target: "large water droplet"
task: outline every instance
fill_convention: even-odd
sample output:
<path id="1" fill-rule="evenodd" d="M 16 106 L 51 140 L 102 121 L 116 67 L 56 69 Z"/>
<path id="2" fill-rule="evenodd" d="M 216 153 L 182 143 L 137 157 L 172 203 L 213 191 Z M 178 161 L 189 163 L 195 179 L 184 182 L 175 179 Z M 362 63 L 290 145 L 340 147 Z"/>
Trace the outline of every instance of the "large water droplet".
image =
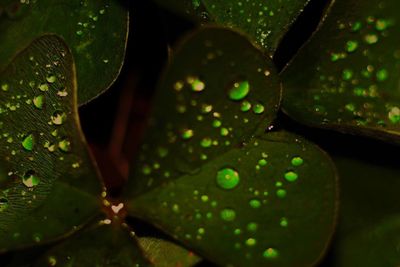
<path id="1" fill-rule="evenodd" d="M 235 82 L 228 92 L 228 95 L 231 100 L 238 101 L 243 99 L 249 94 L 250 90 L 250 86 L 248 81 L 242 81 L 240 82 Z"/>
<path id="2" fill-rule="evenodd" d="M 37 175 L 36 177 L 35 171 L 31 170 L 28 170 L 24 175 L 22 179 L 23 183 L 25 186 L 30 188 L 34 187 L 38 185 L 40 181 L 40 179 Z"/>
<path id="3" fill-rule="evenodd" d="M 224 168 L 222 169 L 221 169 L 217 172 L 216 179 L 218 186 L 222 188 L 223 189 L 231 189 L 235 188 L 238 184 L 240 180 L 240 178 L 239 173 L 235 170 L 231 168 Z"/>
<path id="4" fill-rule="evenodd" d="M 301 166 L 304 162 L 304 161 L 300 156 L 296 156 L 292 158 L 291 163 L 292 165 L 298 167 L 296 166 Z"/>

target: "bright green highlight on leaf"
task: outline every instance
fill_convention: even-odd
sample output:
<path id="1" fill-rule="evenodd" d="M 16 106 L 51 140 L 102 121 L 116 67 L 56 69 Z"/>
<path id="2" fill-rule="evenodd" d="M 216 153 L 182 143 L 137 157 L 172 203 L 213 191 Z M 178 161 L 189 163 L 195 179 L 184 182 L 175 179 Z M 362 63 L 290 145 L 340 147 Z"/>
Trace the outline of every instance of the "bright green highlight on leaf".
<path id="1" fill-rule="evenodd" d="M 235 170 L 231 168 L 223 168 L 217 172 L 217 174 L 216 178 L 218 186 L 219 186 L 223 189 L 232 189 L 236 187 L 239 183 L 240 179 L 239 173 Z"/>
<path id="2" fill-rule="evenodd" d="M 230 222 L 230 221 L 234 221 L 236 217 L 236 213 L 235 210 L 228 208 L 221 210 L 220 216 L 222 220 Z"/>

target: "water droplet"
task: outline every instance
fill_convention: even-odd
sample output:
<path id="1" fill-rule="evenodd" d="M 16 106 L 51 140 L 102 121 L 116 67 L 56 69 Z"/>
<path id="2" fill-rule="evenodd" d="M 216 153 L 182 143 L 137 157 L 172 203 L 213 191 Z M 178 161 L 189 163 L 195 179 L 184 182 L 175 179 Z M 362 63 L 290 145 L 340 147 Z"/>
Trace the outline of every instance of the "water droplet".
<path id="1" fill-rule="evenodd" d="M 292 182 L 296 181 L 298 178 L 298 174 L 296 172 L 292 171 L 287 171 L 284 176 L 284 177 L 287 181 Z"/>
<path id="2" fill-rule="evenodd" d="M 49 256 L 48 258 L 48 262 L 49 266 L 53 267 L 56 266 L 57 262 L 56 257 L 54 256 Z"/>
<path id="3" fill-rule="evenodd" d="M 282 189 L 278 189 L 276 192 L 276 195 L 280 198 L 285 198 L 287 193 L 286 190 Z"/>
<path id="4" fill-rule="evenodd" d="M 249 201 L 249 205 L 253 208 L 259 208 L 261 205 L 261 201 L 257 199 L 252 199 Z"/>
<path id="5" fill-rule="evenodd" d="M 7 84 L 3 84 L 2 83 L 1 88 L 3 91 L 8 91 L 9 89 L 9 85 Z"/>
<path id="6" fill-rule="evenodd" d="M 39 90 L 45 92 L 43 91 L 48 91 L 49 89 L 49 87 L 47 83 L 43 83 L 38 86 Z"/>
<path id="7" fill-rule="evenodd" d="M 250 86 L 248 81 L 242 81 L 240 82 L 235 82 L 228 92 L 228 95 L 231 100 L 238 101 L 243 99 L 249 94 L 250 90 Z"/>
<path id="8" fill-rule="evenodd" d="M 55 111 L 51 117 L 51 120 L 53 124 L 58 125 L 62 125 L 65 121 L 67 117 L 65 113 L 61 111 Z"/>
<path id="9" fill-rule="evenodd" d="M 264 159 L 260 159 L 258 162 L 258 165 L 262 166 L 266 166 L 268 162 L 266 162 L 268 161 Z"/>
<path id="10" fill-rule="evenodd" d="M 263 257 L 269 259 L 274 259 L 278 257 L 279 255 L 279 254 L 278 250 L 277 250 L 273 248 L 269 248 L 265 250 L 263 254 Z"/>
<path id="11" fill-rule="evenodd" d="M 203 91 L 205 88 L 205 83 L 198 78 L 193 77 L 189 77 L 188 76 L 187 81 L 191 86 L 192 91 L 199 92 Z"/>
<path id="12" fill-rule="evenodd" d="M 300 156 L 296 156 L 292 158 L 291 163 L 292 165 L 298 167 L 296 166 L 301 166 L 304 162 L 304 161 Z"/>
<path id="13" fill-rule="evenodd" d="M 400 121 L 400 108 L 396 107 L 392 107 L 388 114 L 388 116 L 389 120 L 393 123 L 399 123 Z"/>
<path id="14" fill-rule="evenodd" d="M 236 213 L 233 209 L 227 208 L 225 209 L 223 209 L 220 214 L 221 219 L 225 221 L 233 221 L 236 217 Z"/>
<path id="15" fill-rule="evenodd" d="M 247 226 L 247 230 L 251 232 L 255 232 L 256 231 L 258 227 L 257 223 L 251 222 L 253 223 L 249 223 Z"/>
<path id="16" fill-rule="evenodd" d="M 386 80 L 387 80 L 389 75 L 387 70 L 385 69 L 381 69 L 377 71 L 376 76 L 378 81 L 382 82 Z"/>
<path id="17" fill-rule="evenodd" d="M 351 40 L 347 42 L 346 45 L 346 51 L 350 53 L 353 52 L 355 52 L 357 50 L 358 46 L 358 42 L 356 41 Z"/>
<path id="18" fill-rule="evenodd" d="M 257 242 L 256 239 L 252 238 L 250 238 L 246 240 L 245 243 L 247 246 L 255 246 Z"/>
<path id="19" fill-rule="evenodd" d="M 28 151 L 32 151 L 35 143 L 35 140 L 33 134 L 30 134 L 25 137 L 24 138 L 21 144 L 22 144 L 23 148 Z"/>
<path id="20" fill-rule="evenodd" d="M 283 227 L 287 227 L 288 226 L 288 222 L 287 218 L 284 217 L 280 219 L 280 226 Z"/>
<path id="21" fill-rule="evenodd" d="M 50 83 L 54 83 L 56 80 L 57 79 L 55 75 L 50 75 L 46 77 L 47 82 Z"/>
<path id="22" fill-rule="evenodd" d="M 239 173 L 235 170 L 231 168 L 225 168 L 221 169 L 217 172 L 216 179 L 218 186 L 222 188 L 223 189 L 232 189 L 236 187 L 239 183 L 240 179 Z"/>
<path id="23" fill-rule="evenodd" d="M 33 103 L 36 108 L 41 109 L 43 108 L 44 102 L 44 96 L 42 95 L 40 95 L 33 98 Z"/>
<path id="24" fill-rule="evenodd" d="M 256 114 L 261 114 L 263 113 L 265 109 L 263 105 L 259 103 L 258 103 L 254 105 L 253 108 L 253 112 Z"/>
<path id="25" fill-rule="evenodd" d="M 211 146 L 212 145 L 212 141 L 211 138 L 203 138 L 201 141 L 201 146 L 205 148 L 207 148 Z"/>
<path id="26" fill-rule="evenodd" d="M 34 187 L 38 185 L 40 181 L 40 179 L 35 173 L 33 170 L 28 170 L 24 175 L 22 179 L 23 183 L 26 187 L 30 188 Z"/>
<path id="27" fill-rule="evenodd" d="M 67 139 L 63 139 L 65 140 L 61 140 L 58 144 L 59 149 L 64 152 L 69 152 L 71 149 L 71 144 L 69 140 Z"/>
<path id="28" fill-rule="evenodd" d="M 244 100 L 241 104 L 241 111 L 246 112 L 250 110 L 252 106 L 250 102 L 245 100 L 245 102 Z"/>
<path id="29" fill-rule="evenodd" d="M 193 130 L 189 129 L 184 129 L 182 132 L 181 137 L 186 140 L 190 139 L 192 138 L 194 134 Z"/>

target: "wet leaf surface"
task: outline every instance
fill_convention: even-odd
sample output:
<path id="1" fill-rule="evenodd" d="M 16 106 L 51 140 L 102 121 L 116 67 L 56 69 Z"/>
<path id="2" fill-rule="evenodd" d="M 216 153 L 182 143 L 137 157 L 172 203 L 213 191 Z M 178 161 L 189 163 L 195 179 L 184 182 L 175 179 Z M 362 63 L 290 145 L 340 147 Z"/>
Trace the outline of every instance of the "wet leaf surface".
<path id="1" fill-rule="evenodd" d="M 182 176 L 178 179 L 132 199 L 128 204 L 128 213 L 154 223 L 158 227 L 185 244 L 206 258 L 223 266 L 309 266 L 315 263 L 322 255 L 332 234 L 335 222 L 337 192 L 335 170 L 328 157 L 315 146 L 295 136 L 283 132 L 267 133 L 264 137 L 254 139 L 244 147 L 232 149 L 202 166 L 197 173 Z"/>
<path id="2" fill-rule="evenodd" d="M 199 171 L 201 166 L 228 151 L 241 145 L 257 133 L 262 133 L 272 124 L 277 111 L 280 99 L 280 84 L 272 63 L 245 38 L 238 34 L 229 30 L 217 28 L 205 28 L 188 38 L 184 44 L 176 53 L 173 61 L 166 72 L 164 81 L 160 85 L 154 104 L 154 109 L 141 151 L 140 157 L 133 168 L 133 172 L 127 192 L 130 197 L 144 192 L 182 175 Z"/>
<path id="3" fill-rule="evenodd" d="M 79 103 L 82 104 L 87 102 L 98 95 L 110 86 L 118 75 L 124 58 L 128 26 L 128 10 L 122 6 L 122 1 L 114 0 L 99 1 L 89 0 L 67 0 L 53 0 L 41 1 L 32 0 L 30 1 L 3 1 L 0 5 L 0 9 L 4 10 L 0 15 L 0 42 L 2 46 L 0 52 L 0 69 L 4 69 L 16 54 L 36 38 L 46 33 L 53 33 L 62 37 L 71 49 L 76 60 L 79 89 Z"/>
<path id="4" fill-rule="evenodd" d="M 280 41 L 291 25 L 300 14 L 309 2 L 309 0 L 300 0 L 295 1 L 289 0 L 278 0 L 268 1 L 256 0 L 252 1 L 230 0 L 186 0 L 182 1 L 164 0 L 157 0 L 160 4 L 184 15 L 195 18 L 203 23 L 212 23 L 240 30 L 246 33 L 251 37 L 270 54 L 274 53 Z"/>
<path id="5" fill-rule="evenodd" d="M 49 34 L 36 40 L 18 55 L 0 76 L 0 135 L 0 251 L 22 247 L 58 238 L 77 229 L 100 211 L 100 201 L 98 197 L 102 189 L 96 169 L 88 152 L 80 128 L 77 110 L 75 70 L 72 55 L 62 40 Z"/>
<path id="6" fill-rule="evenodd" d="M 118 225 L 93 225 L 90 229 L 85 230 L 56 246 L 40 257 L 33 266 L 35 267 L 50 266 L 70 267 L 87 266 L 112 267 L 138 267 L 151 266 L 143 257 L 139 248 L 136 240 L 131 236 L 129 232 Z"/>
<path id="7" fill-rule="evenodd" d="M 138 241 L 146 256 L 150 261 L 154 267 L 168 267 L 172 266 L 187 267 L 195 266 L 196 263 L 200 262 L 201 258 L 200 258 L 192 252 L 189 251 L 171 242 L 161 239 L 150 237 L 139 237 Z"/>
<path id="8" fill-rule="evenodd" d="M 367 135 L 376 138 L 398 142 L 400 133 L 400 92 L 399 88 L 400 55 L 399 38 L 400 34 L 398 10 L 400 6 L 399 2 L 394 0 L 383 0 L 378 2 L 366 2 L 337 0 L 328 14 L 325 21 L 310 41 L 299 53 L 283 73 L 284 87 L 284 96 L 283 109 L 292 117 L 300 122 L 314 126 L 333 129 L 347 133 Z"/>

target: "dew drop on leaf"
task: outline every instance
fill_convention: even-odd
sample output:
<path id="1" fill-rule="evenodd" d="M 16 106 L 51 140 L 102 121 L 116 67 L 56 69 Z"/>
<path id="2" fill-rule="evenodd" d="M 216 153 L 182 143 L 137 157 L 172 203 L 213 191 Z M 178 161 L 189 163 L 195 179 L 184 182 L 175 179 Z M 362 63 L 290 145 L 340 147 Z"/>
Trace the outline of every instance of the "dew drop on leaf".
<path id="1" fill-rule="evenodd" d="M 30 134 L 25 137 L 24 138 L 21 144 L 22 144 L 23 148 L 28 151 L 32 151 L 34 146 L 35 141 L 34 136 L 33 134 Z"/>
<path id="2" fill-rule="evenodd" d="M 59 149 L 64 152 L 69 152 L 71 148 L 71 144 L 69 140 L 68 139 L 65 139 L 61 140 L 58 144 Z"/>
<path id="3" fill-rule="evenodd" d="M 44 102 L 44 97 L 43 95 L 39 95 L 33 98 L 33 103 L 36 108 L 41 109 L 43 108 Z"/>
<path id="4" fill-rule="evenodd" d="M 231 168 L 222 168 L 217 172 L 216 179 L 218 186 L 223 189 L 232 189 L 236 187 L 239 183 L 240 179 L 239 173 L 235 170 Z"/>
<path id="5" fill-rule="evenodd" d="M 236 213 L 233 209 L 229 208 L 225 208 L 227 209 L 223 209 L 220 213 L 220 216 L 222 220 L 227 221 L 234 221 L 236 217 Z"/>
<path id="6" fill-rule="evenodd" d="M 291 163 L 292 165 L 298 167 L 296 166 L 301 166 L 304 162 L 303 158 L 299 157 L 300 156 L 296 156 L 292 158 Z"/>
<path id="7" fill-rule="evenodd" d="M 261 114 L 263 113 L 265 109 L 263 105 L 259 103 L 258 103 L 254 105 L 253 108 L 253 112 L 256 114 Z"/>
<path id="8" fill-rule="evenodd" d="M 55 111 L 51 117 L 51 122 L 56 125 L 61 125 L 65 122 L 66 118 L 67 117 L 65 113 L 61 111 Z"/>
<path id="9" fill-rule="evenodd" d="M 46 79 L 48 83 L 54 83 L 56 80 L 56 76 L 54 75 L 49 75 Z"/>
<path id="10" fill-rule="evenodd" d="M 298 178 L 298 174 L 296 172 L 292 171 L 287 171 L 284 176 L 284 177 L 287 181 L 292 182 L 296 181 Z"/>
<path id="11" fill-rule="evenodd" d="M 278 257 L 279 255 L 279 254 L 278 250 L 277 250 L 273 248 L 269 248 L 265 250 L 263 254 L 263 257 L 269 259 L 274 259 Z"/>
<path id="12" fill-rule="evenodd" d="M 253 208 L 257 208 L 261 207 L 261 201 L 257 199 L 252 199 L 249 201 L 249 205 Z"/>
<path id="13" fill-rule="evenodd" d="M 250 90 L 250 86 L 248 81 L 243 81 L 239 82 L 235 82 L 231 87 L 228 92 L 229 99 L 236 101 L 242 100 L 243 99 L 249 94 Z"/>
<path id="14" fill-rule="evenodd" d="M 38 185 L 40 181 L 40 179 L 35 173 L 33 170 L 28 170 L 24 175 L 22 179 L 23 183 L 26 187 L 30 188 L 34 187 Z"/>

